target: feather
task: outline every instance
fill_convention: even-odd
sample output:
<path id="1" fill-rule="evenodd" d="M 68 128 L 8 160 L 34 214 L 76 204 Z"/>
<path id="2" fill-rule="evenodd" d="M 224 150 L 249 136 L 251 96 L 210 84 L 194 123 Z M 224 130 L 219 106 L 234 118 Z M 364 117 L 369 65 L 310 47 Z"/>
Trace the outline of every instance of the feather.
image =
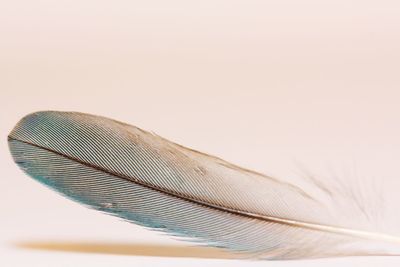
<path id="1" fill-rule="evenodd" d="M 182 146 L 130 125 L 103 117 L 75 112 L 42 111 L 28 115 L 17 124 L 8 137 L 9 147 L 14 160 L 22 170 L 35 179 L 65 196 L 89 207 L 157 231 L 165 232 L 194 242 L 227 249 L 253 258 L 268 259 L 297 259 L 357 255 L 397 255 L 400 251 L 400 237 L 390 235 L 380 230 L 369 216 L 362 216 L 358 205 L 349 200 L 345 207 L 354 216 L 350 216 L 334 201 L 330 204 L 299 186 L 234 165 L 223 160 Z M 319 183 L 315 183 L 322 193 L 332 198 L 333 191 Z"/>

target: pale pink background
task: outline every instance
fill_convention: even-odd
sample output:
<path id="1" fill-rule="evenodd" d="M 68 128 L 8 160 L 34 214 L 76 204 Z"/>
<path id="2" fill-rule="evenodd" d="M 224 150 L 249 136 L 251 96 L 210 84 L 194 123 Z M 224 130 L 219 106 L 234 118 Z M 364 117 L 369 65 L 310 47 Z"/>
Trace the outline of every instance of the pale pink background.
<path id="1" fill-rule="evenodd" d="M 389 211 L 397 212 L 399 203 L 394 197 L 400 188 L 400 34 L 400 5 L 398 1 L 296 1 L 292 0 L 256 1 L 63 1 L 0 1 L 0 198 L 0 257 L 5 266 L 120 266 L 243 266 L 244 262 L 220 260 L 126 256 L 23 249 L 18 243 L 51 241 L 60 242 L 143 243 L 182 245 L 170 239 L 89 210 L 60 197 L 22 174 L 12 161 L 7 148 L 6 136 L 18 120 L 27 113 L 39 110 L 72 110 L 103 115 L 131 123 L 187 146 L 216 155 L 243 166 L 283 178 L 295 177 L 298 164 L 323 173 L 329 166 L 348 179 L 355 176 L 382 181 L 387 189 Z M 302 262 L 246 262 L 247 266 L 355 266 L 399 266 L 400 258 L 352 258 Z"/>

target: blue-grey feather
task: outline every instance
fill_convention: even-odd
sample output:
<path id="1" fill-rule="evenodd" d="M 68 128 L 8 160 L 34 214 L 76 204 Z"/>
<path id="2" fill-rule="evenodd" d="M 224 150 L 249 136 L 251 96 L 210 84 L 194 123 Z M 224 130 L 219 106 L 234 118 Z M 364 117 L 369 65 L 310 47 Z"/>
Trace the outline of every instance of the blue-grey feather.
<path id="1" fill-rule="evenodd" d="M 31 114 L 22 119 L 9 135 L 9 147 L 15 162 L 30 176 L 67 197 L 90 207 L 149 228 L 210 245 L 265 258 L 284 259 L 360 254 L 372 253 L 362 246 L 365 240 L 309 227 L 302 227 L 294 223 L 282 223 L 280 219 L 328 225 L 333 223 L 339 227 L 356 227 L 358 222 L 344 216 L 340 218 L 340 210 L 333 214 L 303 189 L 273 178 L 235 166 L 220 159 L 186 148 L 130 125 L 102 117 L 72 112 L 56 112 L 48 111 Z"/>

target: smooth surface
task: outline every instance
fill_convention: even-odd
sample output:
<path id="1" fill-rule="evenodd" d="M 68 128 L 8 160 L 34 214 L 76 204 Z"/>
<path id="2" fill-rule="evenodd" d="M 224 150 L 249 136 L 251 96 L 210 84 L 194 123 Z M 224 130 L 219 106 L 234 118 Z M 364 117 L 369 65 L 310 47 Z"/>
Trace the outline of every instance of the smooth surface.
<path id="1" fill-rule="evenodd" d="M 71 110 L 103 115 L 136 125 L 184 145 L 219 156 L 247 168 L 289 179 L 299 177 L 299 164 L 308 170 L 329 175 L 335 173 L 346 181 L 358 177 L 362 185 L 373 179 L 377 192 L 385 192 L 385 214 L 398 207 L 395 196 L 399 190 L 400 128 L 400 77 L 400 6 L 397 1 L 332 1 L 328 4 L 317 1 L 288 1 L 197 1 L 149 1 L 145 3 L 126 1 L 16 1 L 0 3 L 0 161 L 2 172 L 0 182 L 0 258 L 8 266 L 134 266 L 243 266 L 244 262 L 224 259 L 226 254 L 182 247 L 187 245 L 82 207 L 55 194 L 23 174 L 12 161 L 8 151 L 6 136 L 21 117 L 37 110 Z M 365 257 L 293 262 L 245 262 L 250 266 L 355 266 L 399 266 L 400 258 Z"/>

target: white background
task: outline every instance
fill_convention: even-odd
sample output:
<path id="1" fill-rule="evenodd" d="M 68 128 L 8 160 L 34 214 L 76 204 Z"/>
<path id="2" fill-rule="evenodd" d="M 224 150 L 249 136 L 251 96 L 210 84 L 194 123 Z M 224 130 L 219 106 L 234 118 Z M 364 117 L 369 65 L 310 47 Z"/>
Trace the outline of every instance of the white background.
<path id="1" fill-rule="evenodd" d="M 188 245 L 90 210 L 61 197 L 24 175 L 12 161 L 8 151 L 6 136 L 19 119 L 28 113 L 40 110 L 69 110 L 103 115 L 136 125 L 184 145 L 218 156 L 248 168 L 287 179 L 295 175 L 299 162 L 309 169 L 323 172 L 328 166 L 345 179 L 373 179 L 385 185 L 382 193 L 389 196 L 384 208 L 389 225 L 396 226 L 395 214 L 399 203 L 393 200 L 399 189 L 400 167 L 400 4 L 396 1 L 292 1 L 224 1 L 220 0 L 190 1 L 17 1 L 0 1 L 0 265 L 8 266 L 244 266 L 400 266 L 400 257 L 364 257 L 282 262 L 265 262 L 230 260 L 218 252 L 187 247 Z"/>

